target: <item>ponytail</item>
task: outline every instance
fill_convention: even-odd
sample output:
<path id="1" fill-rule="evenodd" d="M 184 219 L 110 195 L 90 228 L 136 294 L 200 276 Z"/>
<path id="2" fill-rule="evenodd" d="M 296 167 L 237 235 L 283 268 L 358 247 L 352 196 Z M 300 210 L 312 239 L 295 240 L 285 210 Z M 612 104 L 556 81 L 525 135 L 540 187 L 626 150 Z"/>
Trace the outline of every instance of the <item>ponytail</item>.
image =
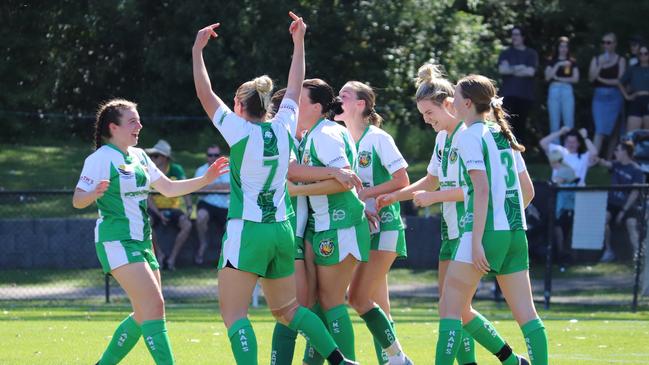
<path id="1" fill-rule="evenodd" d="M 503 134 L 509 142 L 512 149 L 521 152 L 525 152 L 526 148 L 521 144 L 517 141 L 512 131 L 509 123 L 506 119 L 507 115 L 501 105 L 491 103 L 491 107 L 492 113 L 496 122 L 499 126 Z"/>
<path id="2" fill-rule="evenodd" d="M 383 122 L 383 118 L 378 114 L 374 108 L 373 107 L 370 111 L 369 109 L 369 117 L 368 115 L 369 122 L 372 126 L 373 125 L 377 127 L 380 127 L 382 122 Z"/>

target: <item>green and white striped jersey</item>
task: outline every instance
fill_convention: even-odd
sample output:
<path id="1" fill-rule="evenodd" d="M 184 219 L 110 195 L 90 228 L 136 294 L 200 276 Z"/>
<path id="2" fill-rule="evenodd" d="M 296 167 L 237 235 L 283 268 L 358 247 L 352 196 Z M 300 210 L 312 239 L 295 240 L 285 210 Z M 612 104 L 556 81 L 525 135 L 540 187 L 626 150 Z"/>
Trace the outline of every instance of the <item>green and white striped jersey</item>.
<path id="1" fill-rule="evenodd" d="M 464 231 L 472 231 L 473 225 L 474 189 L 469 174 L 469 170 L 486 170 L 489 186 L 489 197 L 485 231 L 504 231 L 523 230 L 527 229 L 524 211 L 522 194 L 518 174 L 527 169 L 520 153 L 512 149 L 509 142 L 501 131 L 497 124 L 490 122 L 476 122 L 458 135 L 458 142 L 461 168 L 460 172 L 464 191 L 465 205 L 465 213 L 460 223 L 460 228 Z"/>
<path id="2" fill-rule="evenodd" d="M 381 129 L 370 124 L 357 142 L 356 146 L 358 153 L 358 175 L 362 182 L 364 187 L 372 187 L 383 183 L 392 179 L 392 174 L 403 168 L 407 168 L 408 164 L 396 146 L 392 137 L 387 133 Z M 403 222 L 400 213 L 400 204 L 397 202 L 389 206 L 383 208 L 379 213 L 380 220 L 379 231 L 399 230 L 404 228 Z M 368 207 L 376 203 L 367 201 Z"/>
<path id="3" fill-rule="evenodd" d="M 291 196 L 291 203 L 295 214 L 294 218 L 294 223 L 295 235 L 298 237 L 304 237 L 309 212 L 308 211 L 308 204 L 306 196 Z M 291 154 L 291 161 L 295 160 L 297 163 L 301 163 L 301 154 L 298 149 L 300 142 L 294 140 L 293 146 Z"/>
<path id="4" fill-rule="evenodd" d="M 112 144 L 102 146 L 86 158 L 81 175 L 76 187 L 87 192 L 94 190 L 101 180 L 109 180 L 110 184 L 103 196 L 97 200 L 99 215 L 95 229 L 95 242 L 101 242 L 127 240 L 145 241 L 151 239 L 151 231 L 147 209 L 147 198 L 151 189 L 150 185 L 163 175 L 142 149 L 132 147 L 128 147 L 128 154 L 125 154 Z"/>
<path id="5" fill-rule="evenodd" d="M 353 140 L 346 128 L 330 120 L 320 119 L 307 133 L 300 146 L 302 150 L 302 164 L 312 166 L 342 168 L 349 167 L 356 172 L 356 164 L 357 154 Z M 320 232 L 326 230 L 351 227 L 361 222 L 364 216 L 364 203 L 359 200 L 355 188 L 353 190 L 327 195 L 319 195 L 309 196 L 309 201 L 315 221 L 315 231 Z"/>
<path id="6" fill-rule="evenodd" d="M 427 171 L 430 175 L 437 177 L 439 182 L 440 190 L 450 190 L 460 187 L 460 164 L 458 150 L 458 135 L 467 128 L 461 121 L 449 137 L 447 131 L 441 131 L 437 134 L 435 144 L 434 153 L 428 166 Z M 441 230 L 442 240 L 450 240 L 459 238 L 462 233 L 460 229 L 460 221 L 464 214 L 464 201 L 457 202 L 442 202 L 442 211 Z"/>
<path id="7" fill-rule="evenodd" d="M 225 105 L 221 105 L 212 119 L 215 126 L 223 136 L 231 149 L 229 166 L 231 190 L 228 219 L 241 219 L 256 222 L 268 223 L 285 221 L 294 215 L 286 184 L 290 153 L 297 124 L 298 105 L 292 100 L 284 98 L 275 117 L 268 122 L 252 123 L 236 115 Z"/>

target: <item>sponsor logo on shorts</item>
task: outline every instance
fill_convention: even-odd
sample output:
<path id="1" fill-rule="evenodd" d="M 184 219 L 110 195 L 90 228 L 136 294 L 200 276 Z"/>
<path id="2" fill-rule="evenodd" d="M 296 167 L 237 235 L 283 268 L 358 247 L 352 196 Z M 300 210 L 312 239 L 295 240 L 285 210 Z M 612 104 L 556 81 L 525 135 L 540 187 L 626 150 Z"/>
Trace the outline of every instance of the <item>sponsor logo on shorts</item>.
<path id="1" fill-rule="evenodd" d="M 332 212 L 332 220 L 335 221 L 340 221 L 345 219 L 346 215 L 345 211 L 341 209 L 334 209 Z"/>
<path id="2" fill-rule="evenodd" d="M 381 214 L 381 223 L 389 223 L 395 220 L 394 214 L 393 213 L 388 211 Z"/>
<path id="3" fill-rule="evenodd" d="M 461 228 L 462 228 L 469 224 L 473 223 L 473 213 L 467 213 L 460 219 L 459 226 Z"/>
<path id="4" fill-rule="evenodd" d="M 332 239 L 324 239 L 320 241 L 319 248 L 319 252 L 321 256 L 328 257 L 332 255 L 335 249 L 335 246 Z"/>
<path id="5" fill-rule="evenodd" d="M 360 167 L 364 168 L 370 166 L 371 162 L 371 153 L 368 151 L 361 151 L 358 156 L 358 159 Z"/>
<path id="6" fill-rule="evenodd" d="M 134 251 L 136 252 L 131 252 L 131 256 L 138 257 L 136 256 L 141 256 L 141 253 L 138 251 Z"/>

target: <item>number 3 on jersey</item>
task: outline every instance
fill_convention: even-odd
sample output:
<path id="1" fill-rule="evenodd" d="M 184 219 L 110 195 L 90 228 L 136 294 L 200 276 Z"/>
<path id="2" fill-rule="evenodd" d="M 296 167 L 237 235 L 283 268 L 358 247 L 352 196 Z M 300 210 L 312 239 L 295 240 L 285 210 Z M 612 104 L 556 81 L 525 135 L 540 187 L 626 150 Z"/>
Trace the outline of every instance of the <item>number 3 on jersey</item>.
<path id="1" fill-rule="evenodd" d="M 501 163 L 505 166 L 506 170 L 505 181 L 507 188 L 513 188 L 516 183 L 516 175 L 514 169 L 514 161 L 512 156 L 509 151 L 502 151 L 500 157 Z"/>

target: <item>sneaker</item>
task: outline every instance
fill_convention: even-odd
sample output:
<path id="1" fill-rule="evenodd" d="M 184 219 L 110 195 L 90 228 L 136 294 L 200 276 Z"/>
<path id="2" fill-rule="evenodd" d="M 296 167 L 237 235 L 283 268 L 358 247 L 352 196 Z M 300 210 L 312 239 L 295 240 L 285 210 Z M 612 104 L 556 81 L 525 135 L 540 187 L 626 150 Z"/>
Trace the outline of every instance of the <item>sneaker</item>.
<path id="1" fill-rule="evenodd" d="M 599 261 L 601 263 L 608 263 L 614 261 L 616 257 L 613 251 L 608 249 L 606 250 L 605 250 L 602 256 Z"/>

